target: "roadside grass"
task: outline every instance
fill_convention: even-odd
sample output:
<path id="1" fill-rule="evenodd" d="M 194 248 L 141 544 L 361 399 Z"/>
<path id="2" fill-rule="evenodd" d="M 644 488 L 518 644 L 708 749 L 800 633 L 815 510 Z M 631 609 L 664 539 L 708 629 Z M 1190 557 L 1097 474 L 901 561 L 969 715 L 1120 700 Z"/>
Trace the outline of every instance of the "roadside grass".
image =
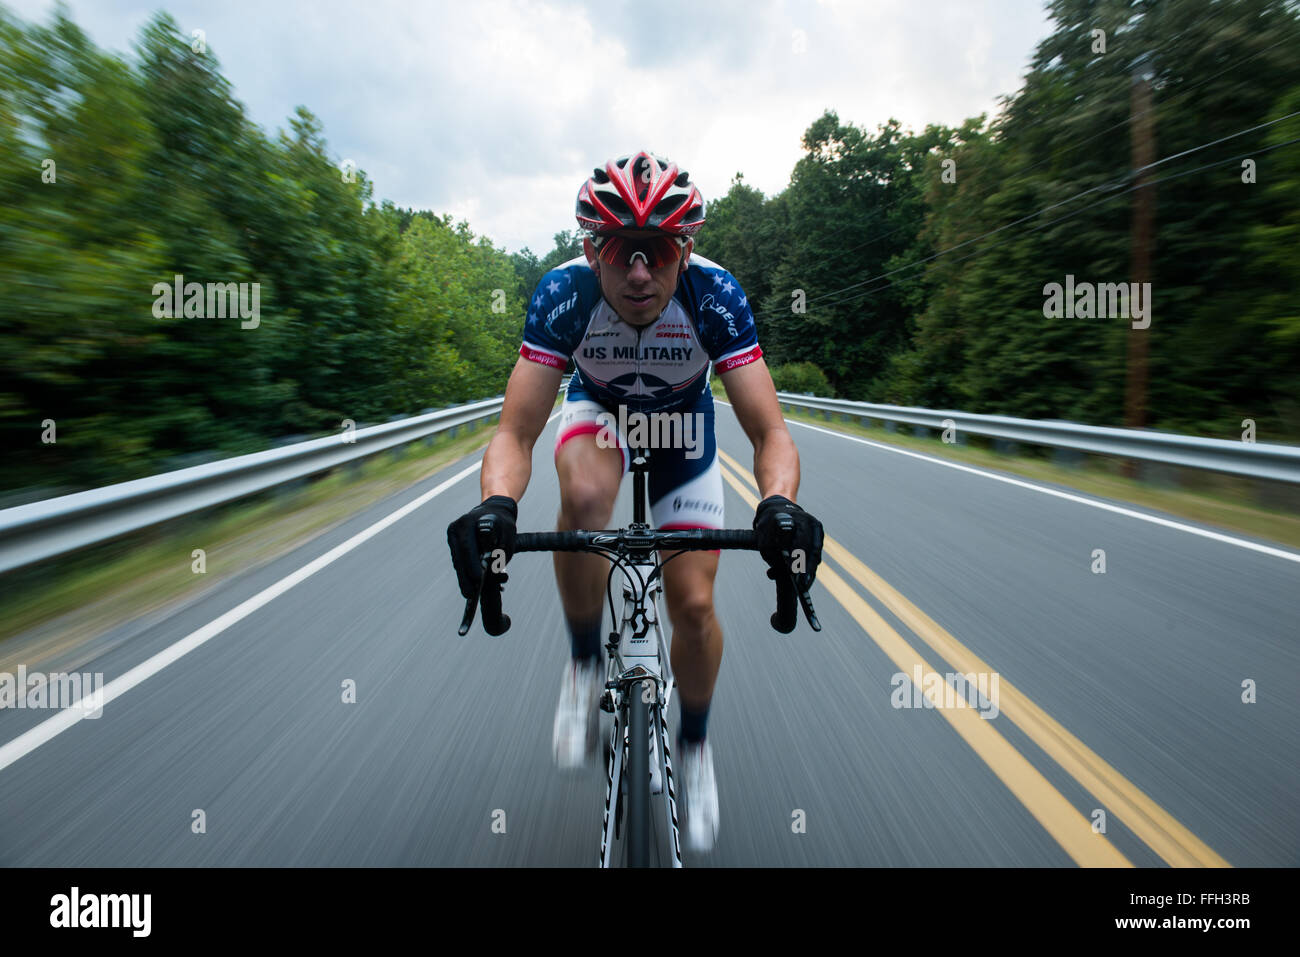
<path id="1" fill-rule="evenodd" d="M 365 508 L 413 484 L 486 445 L 496 428 L 488 422 L 462 428 L 456 438 L 436 437 L 430 446 L 418 441 L 325 475 L 187 516 L 6 575 L 0 602 L 0 672 L 15 652 L 5 646 L 15 636 L 30 632 L 21 652 L 25 663 L 66 649 L 115 625 L 193 598 L 237 574 L 259 567 L 339 524 Z M 205 551 L 206 572 L 195 572 L 193 550 Z"/>

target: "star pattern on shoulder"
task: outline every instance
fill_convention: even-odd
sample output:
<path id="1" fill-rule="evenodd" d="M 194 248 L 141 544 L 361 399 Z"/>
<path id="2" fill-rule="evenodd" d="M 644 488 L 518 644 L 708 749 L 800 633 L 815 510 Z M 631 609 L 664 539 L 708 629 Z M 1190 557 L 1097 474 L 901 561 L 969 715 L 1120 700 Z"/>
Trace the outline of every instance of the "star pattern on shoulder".
<path id="1" fill-rule="evenodd" d="M 534 298 L 533 303 L 534 306 L 539 308 L 542 304 L 542 300 L 539 294 Z"/>
<path id="2" fill-rule="evenodd" d="M 715 273 L 712 277 L 713 284 L 716 286 L 720 286 L 722 284 L 722 280 L 721 276 Z"/>
<path id="3" fill-rule="evenodd" d="M 735 289 L 734 285 L 728 280 L 722 287 L 723 291 L 729 294 Z"/>
<path id="4" fill-rule="evenodd" d="M 743 296 L 739 301 L 739 306 L 743 308 L 747 306 L 747 296 Z"/>
<path id="5" fill-rule="evenodd" d="M 547 290 L 553 295 L 559 291 L 560 287 L 558 283 L 554 279 L 547 285 Z"/>

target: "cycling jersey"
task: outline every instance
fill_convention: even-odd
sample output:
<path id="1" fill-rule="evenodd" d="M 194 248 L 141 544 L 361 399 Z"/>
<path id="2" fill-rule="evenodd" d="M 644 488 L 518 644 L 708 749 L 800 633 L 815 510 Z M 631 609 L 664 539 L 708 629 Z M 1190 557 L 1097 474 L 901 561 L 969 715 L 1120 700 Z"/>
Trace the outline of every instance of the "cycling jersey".
<path id="1" fill-rule="evenodd" d="M 676 414 L 699 426 L 676 434 L 693 439 L 689 448 L 683 443 L 651 447 L 648 490 L 652 520 L 658 528 L 724 528 L 723 487 L 714 432 L 713 398 L 709 386 L 710 362 L 722 373 L 761 358 L 752 311 L 738 282 L 726 270 L 701 256 L 692 255 L 666 308 L 651 324 L 638 328 L 622 320 L 602 296 L 598 279 L 583 257 L 568 262 L 544 275 L 530 304 L 520 353 L 527 359 L 563 370 L 571 356 L 577 365 L 563 403 L 555 448 L 557 458 L 564 444 L 579 435 L 609 433 L 623 453 L 624 472 L 630 464 L 626 436 L 609 426 L 614 412 L 623 405 L 628 412 Z"/>
<path id="2" fill-rule="evenodd" d="M 623 405 L 630 411 L 663 411 L 687 407 L 709 390 L 709 363 L 723 373 L 761 358 L 752 311 L 738 282 L 725 269 L 700 256 L 692 255 L 665 310 L 650 324 L 639 328 L 622 320 L 601 294 L 598 279 L 584 258 L 579 256 L 544 275 L 529 305 L 520 354 L 531 361 L 563 369 L 571 356 L 577 365 L 572 385 L 608 409 Z"/>

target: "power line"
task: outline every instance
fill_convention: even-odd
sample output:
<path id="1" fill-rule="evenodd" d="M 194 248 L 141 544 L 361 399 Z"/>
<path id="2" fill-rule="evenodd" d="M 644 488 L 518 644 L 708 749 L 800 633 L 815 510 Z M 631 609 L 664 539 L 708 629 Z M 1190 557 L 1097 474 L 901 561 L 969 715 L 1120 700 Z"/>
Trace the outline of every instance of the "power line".
<path id="1" fill-rule="evenodd" d="M 1131 186 L 1101 200 L 1107 202 L 1135 191 L 1249 158 L 1264 154 L 1283 147 L 1300 143 L 1300 136 L 1278 144 L 1210 163 L 1190 170 L 1182 171 L 1141 184 Z M 960 263 L 1012 241 L 1020 236 L 1039 231 L 1085 212 L 1087 208 L 1074 211 L 1034 227 L 1021 234 L 1004 239 L 974 251 L 953 261 Z M 868 281 L 873 282 L 928 262 L 953 251 L 959 247 L 952 247 L 933 255 L 882 274 Z M 828 307 L 852 302 L 892 286 L 894 282 L 888 282 L 881 286 L 866 289 L 824 305 Z"/>
<path id="2" fill-rule="evenodd" d="M 1289 35 L 1247 56 L 1239 58 L 1218 72 L 1177 88 L 1169 102 L 1182 98 L 1201 86 L 1232 70 L 1237 69 L 1259 56 L 1292 39 Z M 901 224 L 891 230 L 875 235 L 864 241 L 846 249 L 836 251 L 826 258 L 826 262 L 836 262 L 859 250 L 888 238 L 909 226 Z M 1131 123 L 1134 120 L 1158 108 L 1156 104 L 1130 116 L 1111 126 L 1068 147 L 1066 152 L 1072 152 L 1095 140 Z M 1059 154 L 1049 155 L 1036 163 L 1016 171 L 1018 175 L 1027 174 L 1059 158 Z M 885 206 L 876 208 L 876 212 L 883 213 L 905 202 L 920 197 L 902 197 Z M 823 241 L 833 238 L 857 224 L 849 224 L 824 237 Z M 1016 132 L 1022 132 L 1046 121 L 1048 116 L 1030 123 Z M 997 187 L 979 195 L 968 198 L 982 201 L 991 195 Z M 1167 52 L 1167 48 L 1155 52 Z M 1176 157 L 1167 157 L 1163 162 Z"/>
<path id="3" fill-rule="evenodd" d="M 1300 110 L 1276 119 L 1166 157 L 1137 170 L 1131 170 L 1122 178 L 1089 188 L 994 229 L 923 258 L 884 273 L 808 299 L 805 304 L 810 304 L 849 291 L 930 261 L 1006 230 L 1080 198 L 1104 190 L 1118 190 L 1144 170 L 1153 168 L 1171 160 L 1183 157 L 1245 134 L 1269 127 L 1299 115 Z M 1263 150 L 1257 150 L 1240 158 L 1270 151 L 1273 147 Z M 835 305 L 847 300 L 837 300 L 827 305 Z"/>

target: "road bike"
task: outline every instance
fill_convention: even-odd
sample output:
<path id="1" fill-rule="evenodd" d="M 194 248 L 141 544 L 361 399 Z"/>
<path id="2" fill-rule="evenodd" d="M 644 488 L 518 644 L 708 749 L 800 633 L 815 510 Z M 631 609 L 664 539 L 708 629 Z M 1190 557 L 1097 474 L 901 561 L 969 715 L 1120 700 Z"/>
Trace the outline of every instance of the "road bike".
<path id="1" fill-rule="evenodd" d="M 619 844 L 628 867 L 650 866 L 653 798 L 660 795 L 665 837 L 654 842 L 655 862 L 663 864 L 665 856 L 676 869 L 682 866 L 676 799 L 666 718 L 675 684 L 661 622 L 662 567 L 679 552 L 710 549 L 757 550 L 753 530 L 656 530 L 648 526 L 646 489 L 650 452 L 640 449 L 632 451 L 633 522 L 622 530 L 519 533 L 514 552 L 585 551 L 601 555 L 611 563 L 606 590 L 611 619 L 619 624 L 608 636 L 606 679 L 600 701 L 600 710 L 614 716 L 606 747 L 606 798 L 601 832 L 600 867 L 612 867 Z M 468 600 L 458 634 L 468 633 L 477 607 L 481 607 L 484 630 L 494 637 L 505 633 L 511 620 L 501 609 L 501 596 L 507 576 L 489 553 L 494 515 L 480 517 L 477 533 L 483 564 L 483 583 L 479 594 Z M 777 609 L 771 617 L 772 628 L 786 635 L 795 628 L 799 606 L 813 630 L 821 631 L 808 591 L 797 581 L 792 571 L 768 570 L 777 587 Z M 776 522 L 783 536 L 782 569 L 794 569 L 790 548 L 794 525 L 789 513 L 778 513 Z M 621 616 L 615 612 L 613 586 L 615 570 L 623 572 Z"/>

